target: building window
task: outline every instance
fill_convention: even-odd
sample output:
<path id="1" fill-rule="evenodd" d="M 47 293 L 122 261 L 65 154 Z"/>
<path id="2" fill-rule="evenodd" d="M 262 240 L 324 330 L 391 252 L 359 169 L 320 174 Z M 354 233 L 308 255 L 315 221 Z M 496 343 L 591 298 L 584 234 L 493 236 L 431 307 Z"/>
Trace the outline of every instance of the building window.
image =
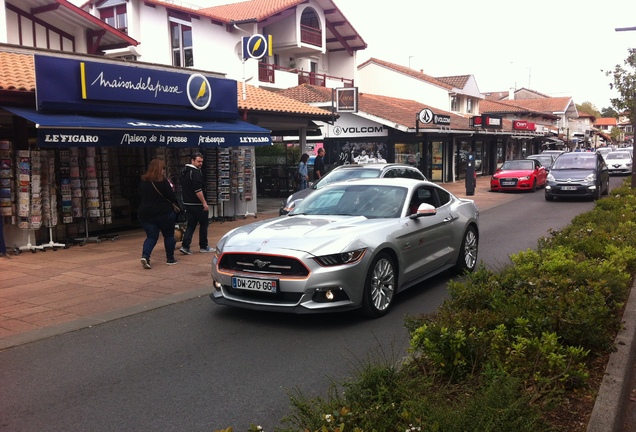
<path id="1" fill-rule="evenodd" d="M 452 96 L 451 99 L 451 111 L 456 112 L 460 111 L 459 110 L 459 98 L 456 96 Z"/>
<path id="2" fill-rule="evenodd" d="M 473 100 L 470 98 L 468 98 L 467 101 L 467 113 L 473 113 Z"/>
<path id="3" fill-rule="evenodd" d="M 122 32 L 127 33 L 127 21 L 126 4 L 115 5 L 117 6 L 106 7 L 99 10 L 100 15 L 100 19 L 109 25 L 113 27 Z"/>
<path id="4" fill-rule="evenodd" d="M 171 44 L 172 52 L 172 62 L 174 66 L 186 67 L 190 67 L 194 66 L 192 36 L 192 29 L 189 22 L 182 21 L 171 17 L 170 20 Z"/>

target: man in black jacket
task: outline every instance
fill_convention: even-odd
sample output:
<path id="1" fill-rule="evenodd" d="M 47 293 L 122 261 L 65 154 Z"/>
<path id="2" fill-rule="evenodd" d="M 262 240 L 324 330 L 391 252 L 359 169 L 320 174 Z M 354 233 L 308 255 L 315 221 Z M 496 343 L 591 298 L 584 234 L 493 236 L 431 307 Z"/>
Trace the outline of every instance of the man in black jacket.
<path id="1" fill-rule="evenodd" d="M 200 252 L 213 252 L 214 250 L 208 246 L 208 232 L 209 208 L 204 194 L 205 188 L 203 177 L 201 170 L 203 163 L 203 155 L 200 153 L 196 153 L 191 156 L 191 163 L 186 165 L 181 172 L 180 180 L 181 184 L 183 204 L 186 211 L 187 227 L 183 236 L 182 245 L 180 252 L 189 256 L 192 252 L 190 246 L 197 223 L 199 226 L 199 242 Z"/>

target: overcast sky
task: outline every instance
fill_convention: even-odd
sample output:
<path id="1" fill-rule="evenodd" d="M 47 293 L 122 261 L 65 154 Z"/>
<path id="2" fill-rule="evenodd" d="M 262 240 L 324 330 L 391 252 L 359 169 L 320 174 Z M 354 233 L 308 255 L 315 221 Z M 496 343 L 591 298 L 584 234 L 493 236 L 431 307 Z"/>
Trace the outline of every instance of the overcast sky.
<path id="1" fill-rule="evenodd" d="M 617 63 L 622 65 L 628 54 L 628 48 L 636 46 L 636 31 L 615 32 L 615 28 L 636 27 L 636 0 L 607 0 L 591 3 L 578 0 L 538 0 L 527 2 L 504 0 L 471 1 L 467 0 L 428 1 L 416 0 L 393 0 L 382 7 L 371 7 L 369 0 L 335 0 L 336 4 L 364 39 L 369 47 L 360 54 L 361 60 L 373 57 L 411 67 L 434 76 L 462 75 L 467 74 L 474 75 L 481 92 L 506 90 L 510 88 L 528 87 L 551 96 L 572 96 L 577 104 L 590 100 L 599 110 L 610 105 L 609 99 L 617 95 L 608 89 L 611 79 L 600 70 L 612 70 Z"/>
<path id="2" fill-rule="evenodd" d="M 368 45 L 368 49 L 358 52 L 359 63 L 373 57 L 423 71 L 431 76 L 474 75 L 481 92 L 504 91 L 510 88 L 528 87 L 551 96 L 571 96 L 577 104 L 590 101 L 599 109 L 610 106 L 609 98 L 617 96 L 608 88 L 611 81 L 601 70 L 612 70 L 616 64 L 623 64 L 630 47 L 636 47 L 636 31 L 616 32 L 615 28 L 636 27 L 636 0 L 606 0 L 594 2 L 584 2 L 580 0 L 537 0 L 526 2 L 506 0 L 452 0 L 438 1 L 416 0 L 396 0 L 377 2 L 366 0 L 333 0 Z M 185 3 L 209 6 L 237 2 L 233 0 L 190 0 Z"/>

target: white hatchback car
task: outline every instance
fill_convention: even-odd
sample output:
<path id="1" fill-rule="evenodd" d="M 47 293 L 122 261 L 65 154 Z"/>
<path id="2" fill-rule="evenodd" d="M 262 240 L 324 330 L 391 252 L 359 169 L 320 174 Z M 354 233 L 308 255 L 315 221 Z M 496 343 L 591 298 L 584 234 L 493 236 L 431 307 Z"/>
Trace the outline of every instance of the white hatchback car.
<path id="1" fill-rule="evenodd" d="M 607 153 L 605 160 L 610 174 L 630 174 L 632 171 L 632 154 L 630 151 L 623 149 Z"/>

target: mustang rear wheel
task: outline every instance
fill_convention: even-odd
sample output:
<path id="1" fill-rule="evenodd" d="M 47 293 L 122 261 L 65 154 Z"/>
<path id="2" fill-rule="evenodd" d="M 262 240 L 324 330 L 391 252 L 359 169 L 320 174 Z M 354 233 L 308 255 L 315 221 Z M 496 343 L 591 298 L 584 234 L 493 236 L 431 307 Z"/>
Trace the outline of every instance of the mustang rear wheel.
<path id="1" fill-rule="evenodd" d="M 466 272 L 472 272 L 476 268 L 478 251 L 478 238 L 476 230 L 472 225 L 466 231 L 461 245 L 457 261 L 454 267 L 454 271 L 460 274 Z"/>
<path id="2" fill-rule="evenodd" d="M 373 261 L 368 273 L 365 283 L 362 302 L 362 309 L 364 314 L 370 317 L 379 317 L 387 314 L 392 303 L 395 292 L 396 283 L 395 266 L 390 256 L 385 253 L 380 253 Z"/>

